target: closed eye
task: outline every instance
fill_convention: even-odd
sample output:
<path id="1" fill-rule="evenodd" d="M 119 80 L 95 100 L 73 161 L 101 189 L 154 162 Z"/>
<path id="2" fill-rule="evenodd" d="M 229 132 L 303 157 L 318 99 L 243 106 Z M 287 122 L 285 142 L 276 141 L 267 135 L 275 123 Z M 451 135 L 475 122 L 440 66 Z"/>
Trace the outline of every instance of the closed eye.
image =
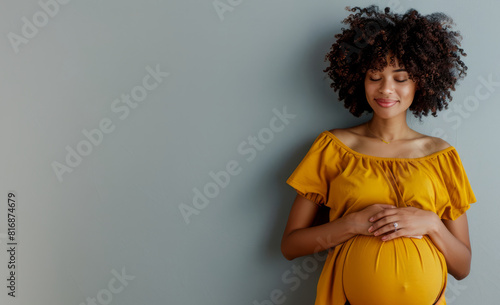
<path id="1" fill-rule="evenodd" d="M 403 80 L 396 80 L 396 82 L 401 82 L 399 83 L 405 82 L 409 79 L 405 79 Z M 370 78 L 370 81 L 378 81 L 382 79 L 376 79 Z"/>

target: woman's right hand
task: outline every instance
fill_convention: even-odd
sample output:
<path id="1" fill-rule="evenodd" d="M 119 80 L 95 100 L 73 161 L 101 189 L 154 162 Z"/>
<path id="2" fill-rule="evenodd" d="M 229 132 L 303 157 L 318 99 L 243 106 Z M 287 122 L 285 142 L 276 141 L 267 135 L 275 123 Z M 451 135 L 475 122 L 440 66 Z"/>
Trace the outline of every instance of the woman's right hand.
<path id="1" fill-rule="evenodd" d="M 375 214 L 385 209 L 396 208 L 394 205 L 382 204 L 373 204 L 357 212 L 352 213 L 346 216 L 351 224 L 352 225 L 353 233 L 357 234 L 366 235 L 374 235 L 367 230 L 373 223 L 369 221 L 369 218 Z"/>

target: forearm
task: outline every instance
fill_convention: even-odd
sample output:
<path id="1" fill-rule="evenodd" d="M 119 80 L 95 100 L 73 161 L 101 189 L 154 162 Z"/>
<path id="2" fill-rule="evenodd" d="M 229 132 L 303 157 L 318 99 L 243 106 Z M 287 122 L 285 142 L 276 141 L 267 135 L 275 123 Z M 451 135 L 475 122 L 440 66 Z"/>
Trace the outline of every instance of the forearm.
<path id="1" fill-rule="evenodd" d="M 283 255 L 290 260 L 294 258 L 319 252 L 333 247 L 344 242 L 357 234 L 354 231 L 354 224 L 351 217 L 348 215 L 343 217 L 322 225 L 312 227 L 297 229 L 291 232 L 282 239 L 281 248 Z"/>
<path id="2" fill-rule="evenodd" d="M 458 280 L 465 278 L 470 273 L 471 257 L 471 250 L 462 242 L 453 235 L 443 223 L 440 219 L 429 236 L 437 247 L 443 254 L 446 260 L 448 271 L 452 276 Z"/>

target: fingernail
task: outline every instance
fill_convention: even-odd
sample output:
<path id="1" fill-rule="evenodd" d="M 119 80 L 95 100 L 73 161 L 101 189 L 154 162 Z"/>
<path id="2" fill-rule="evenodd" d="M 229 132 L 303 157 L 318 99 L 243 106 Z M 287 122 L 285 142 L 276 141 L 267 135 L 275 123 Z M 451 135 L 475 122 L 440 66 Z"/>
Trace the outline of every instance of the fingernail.
<path id="1" fill-rule="evenodd" d="M 373 226 L 371 226 L 370 228 L 369 226 L 368 232 L 372 232 L 373 228 Z"/>
<path id="2" fill-rule="evenodd" d="M 369 220 L 370 222 L 374 220 L 374 218 L 372 216 Z"/>

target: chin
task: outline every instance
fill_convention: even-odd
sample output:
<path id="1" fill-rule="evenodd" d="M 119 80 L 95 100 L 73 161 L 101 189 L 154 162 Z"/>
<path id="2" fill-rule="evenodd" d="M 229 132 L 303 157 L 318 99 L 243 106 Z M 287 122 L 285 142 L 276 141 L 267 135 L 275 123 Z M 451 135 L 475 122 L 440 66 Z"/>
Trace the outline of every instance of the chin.
<path id="1" fill-rule="evenodd" d="M 382 119 L 390 119 L 398 117 L 404 115 L 406 118 L 406 112 L 400 113 L 402 112 L 391 112 L 391 113 L 380 111 L 379 112 L 375 111 L 374 110 L 374 115 Z"/>

